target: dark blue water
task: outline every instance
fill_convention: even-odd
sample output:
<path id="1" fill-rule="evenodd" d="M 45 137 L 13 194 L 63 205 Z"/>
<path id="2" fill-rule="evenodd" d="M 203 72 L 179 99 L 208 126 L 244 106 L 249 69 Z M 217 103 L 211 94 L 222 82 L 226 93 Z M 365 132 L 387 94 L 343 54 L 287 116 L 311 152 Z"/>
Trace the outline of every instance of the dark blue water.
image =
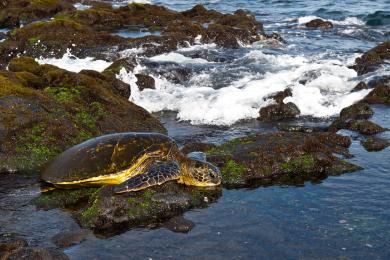
<path id="1" fill-rule="evenodd" d="M 275 259 L 390 259 L 390 147 L 380 152 L 367 153 L 359 143 L 364 137 L 351 132 L 340 132 L 354 138 L 350 151 L 354 156 L 350 161 L 365 168 L 354 173 L 328 178 L 320 183 L 307 183 L 302 187 L 261 187 L 254 189 L 223 190 L 222 197 L 208 208 L 187 212 L 184 217 L 195 222 L 196 226 L 189 234 L 177 234 L 164 229 L 134 229 L 115 237 L 104 239 L 89 236 L 85 242 L 64 251 L 73 259 Z M 238 0 L 182 1 L 153 1 L 175 10 L 185 10 L 198 3 L 223 12 L 232 12 L 238 9 L 250 10 L 263 23 L 266 31 L 280 33 L 287 43 L 282 47 L 271 47 L 263 50 L 268 53 L 295 55 L 334 59 L 336 63 L 363 52 L 390 38 L 389 12 L 390 0 L 304 1 L 275 0 L 271 1 Z M 60 230 L 74 229 L 76 225 L 67 213 L 59 210 L 39 211 L 28 205 L 27 199 L 36 196 L 39 192 L 38 186 L 32 186 L 4 195 L 3 200 L 19 195 L 20 201 L 15 203 L 17 210 L 7 212 L 0 208 L 3 224 L 0 231 L 22 233 L 33 245 L 50 246 L 48 239 Z M 267 125 L 251 120 L 224 127 L 192 125 L 188 122 L 177 122 L 172 114 L 158 114 L 172 136 L 181 142 L 192 138 L 218 143 L 230 138 L 256 132 L 275 131 L 275 125 Z M 337 24 L 333 30 L 306 30 L 303 23 L 312 16 L 330 20 Z M 390 129 L 390 107 L 376 106 L 373 121 Z M 375 75 L 390 74 L 390 67 L 386 66 L 378 71 L 355 80 L 366 80 Z M 223 54 L 233 60 L 249 51 L 245 49 Z M 390 140 L 390 131 L 377 136 Z M 255 62 L 250 70 L 253 74 L 258 69 Z M 320 125 L 328 121 L 317 121 L 310 124 Z M 239 66 L 231 68 L 231 75 Z"/>

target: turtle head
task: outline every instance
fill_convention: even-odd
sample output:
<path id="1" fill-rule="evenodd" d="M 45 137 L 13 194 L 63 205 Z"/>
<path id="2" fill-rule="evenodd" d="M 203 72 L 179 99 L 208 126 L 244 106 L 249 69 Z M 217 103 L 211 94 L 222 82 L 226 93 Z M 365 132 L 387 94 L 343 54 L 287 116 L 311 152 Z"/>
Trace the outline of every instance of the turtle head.
<path id="1" fill-rule="evenodd" d="M 203 187 L 212 186 L 216 186 L 220 184 L 222 179 L 219 169 L 217 167 L 210 163 L 200 159 L 192 157 L 190 157 L 185 160 L 184 173 L 180 180 L 187 185 L 200 186 L 205 186 Z"/>

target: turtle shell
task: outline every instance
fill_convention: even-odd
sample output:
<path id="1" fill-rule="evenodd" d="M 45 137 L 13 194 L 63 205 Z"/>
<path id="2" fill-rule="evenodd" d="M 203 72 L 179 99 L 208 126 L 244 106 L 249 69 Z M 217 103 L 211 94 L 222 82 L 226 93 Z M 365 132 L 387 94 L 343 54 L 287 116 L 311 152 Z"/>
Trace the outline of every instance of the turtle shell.
<path id="1" fill-rule="evenodd" d="M 50 162 L 44 170 L 41 176 L 42 179 L 47 182 L 60 185 L 78 186 L 87 183 L 94 184 L 115 184 L 120 183 L 130 176 L 137 175 L 136 171 L 142 170 L 142 164 L 149 160 L 164 159 L 172 158 L 178 149 L 173 140 L 167 136 L 155 133 L 119 133 L 99 137 L 89 140 L 70 148 L 59 155 Z"/>

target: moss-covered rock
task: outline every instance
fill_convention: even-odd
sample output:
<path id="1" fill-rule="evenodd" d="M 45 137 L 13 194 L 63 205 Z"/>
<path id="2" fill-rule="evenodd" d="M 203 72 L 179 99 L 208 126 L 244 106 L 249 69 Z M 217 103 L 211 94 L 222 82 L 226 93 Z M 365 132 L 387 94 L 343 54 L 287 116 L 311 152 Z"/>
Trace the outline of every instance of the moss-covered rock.
<path id="1" fill-rule="evenodd" d="M 221 190 L 217 187 L 205 189 L 180 185 L 173 182 L 169 182 L 159 186 L 152 187 L 141 191 L 119 195 L 112 193 L 110 187 L 92 188 L 73 190 L 54 190 L 43 194 L 32 202 L 40 208 L 47 209 L 55 207 L 70 210 L 81 226 L 92 230 L 96 233 L 109 236 L 124 232 L 129 228 L 139 226 L 148 226 L 152 224 L 159 224 L 192 208 L 206 207 L 210 203 L 215 202 L 221 194 Z"/>
<path id="2" fill-rule="evenodd" d="M 376 151 L 380 151 L 390 146 L 390 142 L 384 139 L 374 137 L 370 137 L 362 141 L 361 142 L 363 146 L 367 151 L 371 152 Z"/>
<path id="3" fill-rule="evenodd" d="M 187 154 L 193 152 L 206 152 L 216 147 L 216 145 L 214 144 L 192 141 L 187 143 L 181 148 L 181 152 L 184 154 Z"/>
<path id="4" fill-rule="evenodd" d="M 2 2 L 3 6 L 2 4 L 0 11 L 0 27 L 18 27 L 22 24 L 26 24 L 32 21 L 41 19 L 48 18 L 59 12 L 64 11 L 68 11 L 76 9 L 68 1 L 60 0 L 7 0 Z"/>
<path id="5" fill-rule="evenodd" d="M 208 160 L 214 162 L 220 167 L 223 178 L 223 183 L 229 187 L 241 186 L 249 185 L 254 182 L 272 184 L 278 183 L 289 184 L 301 183 L 308 180 L 322 179 L 329 175 L 336 175 L 344 172 L 355 171 L 358 167 L 342 160 L 332 154 L 337 153 L 349 156 L 348 149 L 351 142 L 349 138 L 330 133 L 298 133 L 279 132 L 275 133 L 260 134 L 232 140 L 207 152 Z"/>
<path id="6" fill-rule="evenodd" d="M 342 129 L 347 129 L 353 131 L 359 132 L 361 134 L 367 135 L 371 135 L 379 133 L 386 131 L 384 128 L 368 120 L 361 120 L 347 119 L 339 118 L 332 122 L 332 123 L 330 127 L 329 128 L 330 131 L 335 132 Z"/>
<path id="7" fill-rule="evenodd" d="M 297 117 L 300 113 L 299 109 L 294 103 L 290 102 L 285 104 L 282 102 L 278 104 L 272 104 L 268 106 L 261 108 L 259 112 L 259 120 L 270 122 L 271 121 L 277 121 L 285 119 L 289 119 Z"/>
<path id="8" fill-rule="evenodd" d="M 122 97 L 112 80 L 97 72 L 93 73 L 75 73 L 60 69 L 54 66 L 38 65 L 30 58 L 23 57 L 12 61 L 10 71 L 0 71 L 0 156 L 0 167 L 1 171 L 33 170 L 38 168 L 54 156 L 67 148 L 92 137 L 114 132 L 139 131 L 155 131 L 165 133 L 165 129 L 160 122 L 143 109 L 128 101 L 128 97 Z"/>
<path id="9" fill-rule="evenodd" d="M 347 119 L 367 119 L 371 117 L 374 113 L 374 112 L 367 103 L 360 102 L 347 107 L 342 109 L 340 113 L 340 118 Z"/>
<path id="10" fill-rule="evenodd" d="M 9 60 L 19 54 L 35 57 L 47 57 L 51 56 L 60 57 L 70 50 L 74 55 L 81 56 L 85 56 L 97 49 L 101 50 L 113 46 L 127 43 L 126 39 L 124 39 L 118 36 L 114 36 L 106 32 L 95 31 L 94 29 L 86 25 L 71 20 L 61 19 L 55 19 L 48 21 L 40 21 L 29 24 L 21 28 L 15 29 L 10 33 L 10 37 L 5 41 L 0 44 L 0 67 L 6 67 Z"/>
<path id="11" fill-rule="evenodd" d="M 379 79 L 371 81 L 367 84 L 374 89 L 364 98 L 364 102 L 366 102 L 370 104 L 381 104 L 390 105 L 390 76 L 383 76 L 379 78 Z"/>
<path id="12" fill-rule="evenodd" d="M 239 10 L 233 14 L 224 14 L 211 10 L 207 10 L 202 6 L 197 6 L 188 11 L 182 12 L 173 11 L 161 6 L 154 5 L 133 3 L 119 8 L 113 8 L 109 5 L 93 3 L 93 7 L 86 10 L 68 10 L 57 14 L 53 20 L 33 22 L 22 28 L 15 29 L 8 34 L 8 38 L 0 44 L 0 67 L 5 68 L 10 59 L 19 54 L 35 57 L 62 56 L 69 49 L 75 56 L 102 56 L 102 49 L 109 50 L 115 45 L 116 51 L 134 47 L 144 49 L 145 55 L 149 56 L 171 51 L 200 39 L 202 43 L 215 43 L 226 48 L 238 48 L 243 44 L 248 44 L 267 38 L 264 32 L 262 24 L 256 20 L 254 16 L 249 13 Z M 149 29 L 151 31 L 161 31 L 161 35 L 148 36 L 134 39 L 126 39 L 107 32 L 133 26 Z M 62 1 L 60 0 L 44 0 L 48 1 Z"/>

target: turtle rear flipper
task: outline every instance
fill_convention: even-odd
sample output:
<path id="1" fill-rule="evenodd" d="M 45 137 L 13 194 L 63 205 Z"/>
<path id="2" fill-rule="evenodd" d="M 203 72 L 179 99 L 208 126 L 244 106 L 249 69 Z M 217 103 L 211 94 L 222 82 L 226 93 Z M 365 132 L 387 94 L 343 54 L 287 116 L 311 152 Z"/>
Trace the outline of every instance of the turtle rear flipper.
<path id="1" fill-rule="evenodd" d="M 170 160 L 168 161 L 159 161 L 153 164 L 147 168 L 145 172 L 137 175 L 131 178 L 119 185 L 113 187 L 113 191 L 116 193 L 122 193 L 141 190 L 147 188 L 151 186 L 160 185 L 166 182 L 171 180 L 175 180 L 179 179 L 180 175 L 180 166 L 176 161 Z"/>

